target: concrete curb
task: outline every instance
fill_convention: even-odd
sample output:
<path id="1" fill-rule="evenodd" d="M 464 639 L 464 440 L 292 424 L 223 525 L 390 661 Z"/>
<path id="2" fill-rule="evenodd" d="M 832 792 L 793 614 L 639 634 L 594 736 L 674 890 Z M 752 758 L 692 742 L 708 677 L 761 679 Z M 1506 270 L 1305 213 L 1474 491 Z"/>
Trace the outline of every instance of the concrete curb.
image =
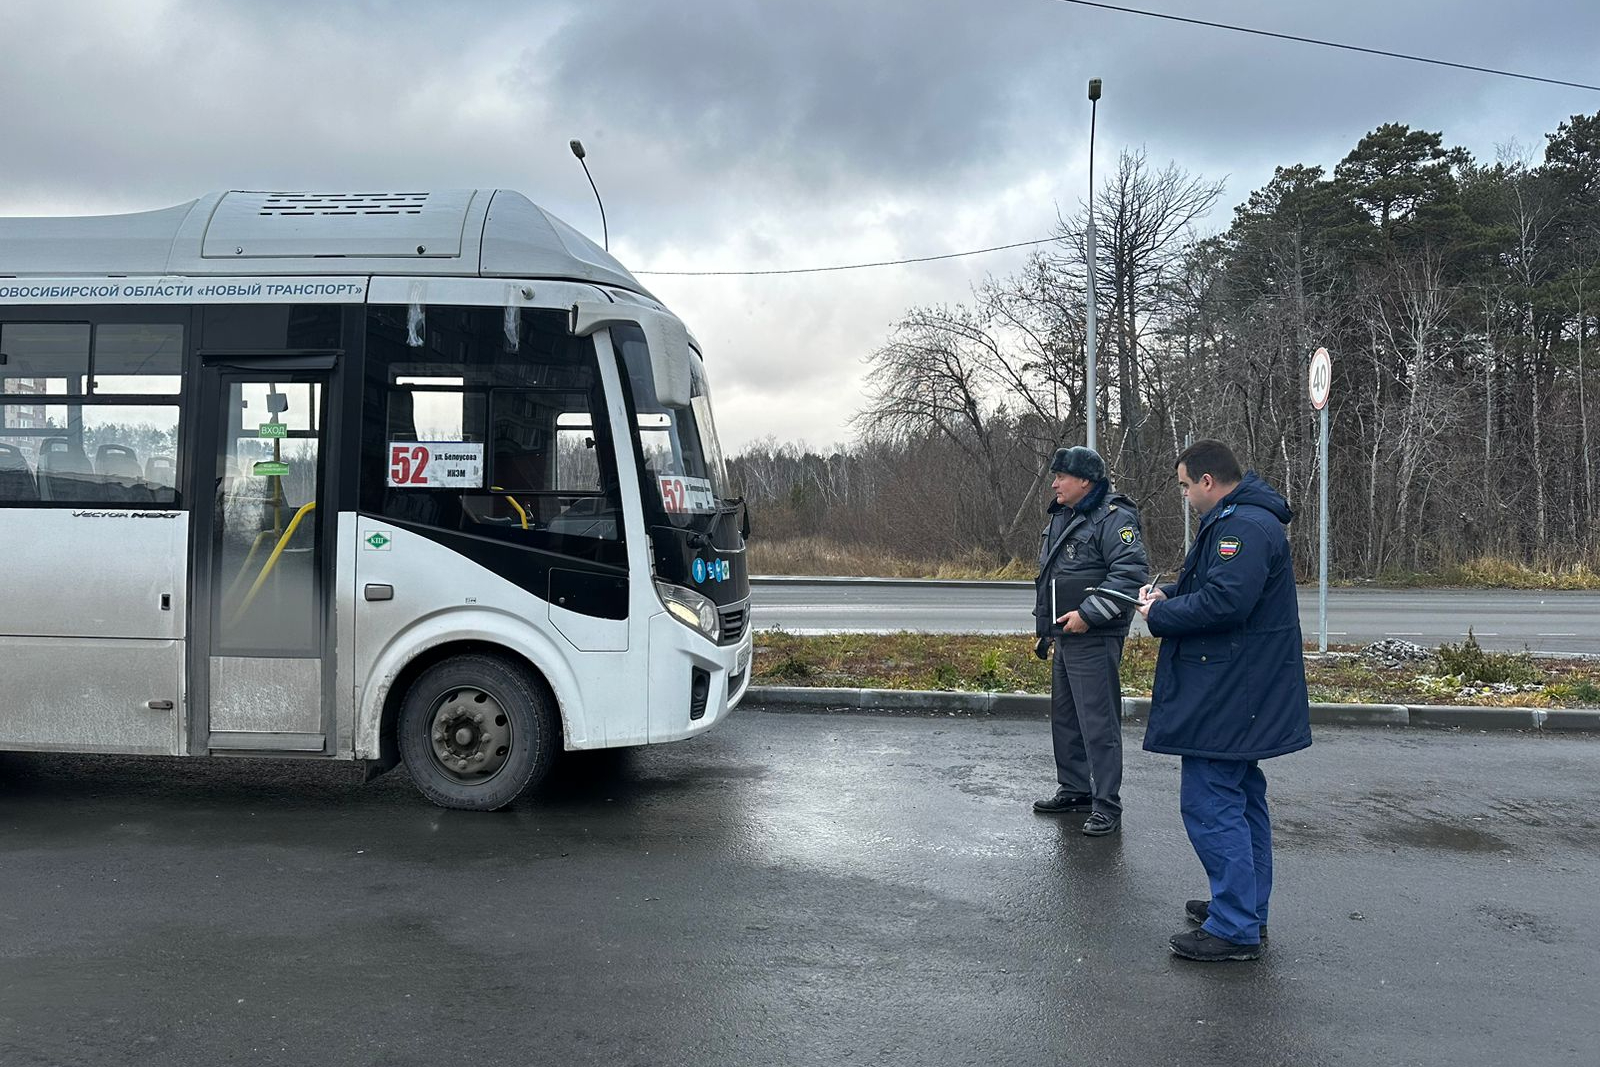
<path id="1" fill-rule="evenodd" d="M 1544 721 L 1540 724 L 1543 729 L 1550 730 L 1600 732 L 1600 709 L 1550 709 L 1544 712 Z"/>
<path id="2" fill-rule="evenodd" d="M 1050 714 L 1049 696 L 1016 693 L 854 689 L 810 687 L 751 686 L 744 701 L 780 708 L 823 710 L 839 712 L 992 717 L 1044 718 Z M 1412 727 L 1481 730 L 1539 730 L 1600 733 L 1600 709 L 1554 709 L 1429 705 L 1347 704 L 1313 703 L 1310 707 L 1312 724 Z M 1123 719 L 1142 719 L 1148 715 L 1150 698 L 1124 697 L 1122 709 Z"/>

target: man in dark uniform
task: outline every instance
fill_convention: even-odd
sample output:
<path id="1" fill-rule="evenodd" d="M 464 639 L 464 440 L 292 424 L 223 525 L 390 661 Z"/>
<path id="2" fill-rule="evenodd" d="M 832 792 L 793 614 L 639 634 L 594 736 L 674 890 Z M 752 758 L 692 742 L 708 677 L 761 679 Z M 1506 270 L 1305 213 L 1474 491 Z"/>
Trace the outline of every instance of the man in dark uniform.
<path id="1" fill-rule="evenodd" d="M 1203 517 L 1182 571 L 1171 585 L 1144 590 L 1140 609 L 1152 634 L 1161 638 L 1144 749 L 1182 756 L 1180 806 L 1186 831 L 1210 881 L 1211 899 L 1187 901 L 1185 915 L 1201 927 L 1171 937 L 1172 952 L 1199 961 L 1257 959 L 1266 935 L 1273 872 L 1271 834 L 1265 779 L 1257 761 L 1303 749 L 1311 744 L 1303 648 L 1290 548 L 1284 528 L 1293 515 L 1283 498 L 1253 471 L 1242 475 L 1235 455 L 1221 442 L 1202 439 L 1184 451 L 1175 467 L 1188 504 Z"/>
<path id="2" fill-rule="evenodd" d="M 1131 500 L 1111 490 L 1105 463 L 1096 451 L 1082 446 L 1056 450 L 1052 462 L 1054 500 L 1042 539 L 1035 611 L 1038 652 L 1042 659 L 1053 637 L 1052 696 L 1052 736 L 1059 788 L 1054 796 L 1034 802 L 1034 811 L 1050 814 L 1091 811 L 1081 831 L 1090 836 L 1104 836 L 1120 829 L 1122 760 L 1120 660 L 1134 609 L 1112 597 L 1086 592 L 1091 588 L 1114 590 L 1132 598 L 1149 577 L 1138 517 Z"/>

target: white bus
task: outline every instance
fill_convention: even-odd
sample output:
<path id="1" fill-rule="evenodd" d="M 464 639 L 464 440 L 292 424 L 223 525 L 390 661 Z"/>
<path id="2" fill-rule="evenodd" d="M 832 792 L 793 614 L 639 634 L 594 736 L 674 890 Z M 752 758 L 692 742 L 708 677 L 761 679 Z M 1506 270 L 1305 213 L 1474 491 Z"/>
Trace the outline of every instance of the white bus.
<path id="1" fill-rule="evenodd" d="M 685 328 L 607 253 L 515 191 L 471 190 L 380 194 L 222 192 L 168 209 L 120 216 L 0 220 L 0 749 L 174 755 L 272 755 L 367 761 L 374 773 L 403 761 L 424 795 L 444 806 L 488 810 L 508 804 L 547 771 L 558 750 L 632 746 L 685 738 L 710 728 L 738 703 L 748 685 L 751 647 L 744 507 L 729 491 L 701 356 Z"/>

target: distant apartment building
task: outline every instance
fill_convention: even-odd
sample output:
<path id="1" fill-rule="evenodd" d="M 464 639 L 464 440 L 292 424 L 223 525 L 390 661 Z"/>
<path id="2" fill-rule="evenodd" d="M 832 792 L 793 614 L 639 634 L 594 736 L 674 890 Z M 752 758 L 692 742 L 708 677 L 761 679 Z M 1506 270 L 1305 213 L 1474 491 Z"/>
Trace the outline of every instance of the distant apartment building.
<path id="1" fill-rule="evenodd" d="M 8 405 L 4 421 L 7 429 L 37 429 L 46 427 L 46 408 L 42 403 L 38 405 Z M 4 393 L 8 395 L 46 395 L 46 379 L 30 378 L 7 378 L 0 381 Z"/>

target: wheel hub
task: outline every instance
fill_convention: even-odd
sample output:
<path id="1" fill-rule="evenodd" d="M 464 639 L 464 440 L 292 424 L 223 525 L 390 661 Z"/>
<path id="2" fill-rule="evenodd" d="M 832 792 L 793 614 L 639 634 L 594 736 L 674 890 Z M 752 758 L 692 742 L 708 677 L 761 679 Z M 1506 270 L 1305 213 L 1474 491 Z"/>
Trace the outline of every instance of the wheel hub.
<path id="1" fill-rule="evenodd" d="M 452 691 L 439 702 L 432 717 L 430 739 L 436 763 L 449 776 L 461 782 L 480 783 L 498 773 L 506 764 L 513 740 L 510 722 L 499 703 L 484 690 L 469 687 Z"/>

